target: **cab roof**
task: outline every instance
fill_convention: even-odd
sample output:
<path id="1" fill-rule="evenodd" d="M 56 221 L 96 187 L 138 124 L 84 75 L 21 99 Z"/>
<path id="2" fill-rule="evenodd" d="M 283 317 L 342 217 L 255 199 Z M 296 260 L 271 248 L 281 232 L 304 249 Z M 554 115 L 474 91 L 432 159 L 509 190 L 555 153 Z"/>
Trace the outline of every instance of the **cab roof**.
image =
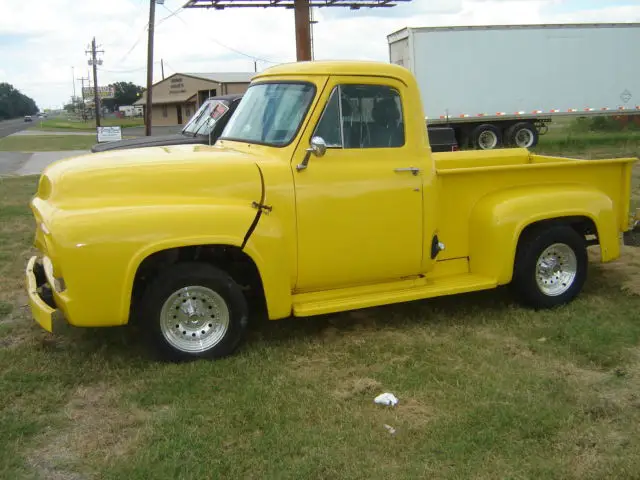
<path id="1" fill-rule="evenodd" d="M 262 78 L 275 76 L 320 75 L 318 76 L 339 75 L 355 75 L 389 77 L 394 78 L 407 85 L 411 84 L 414 80 L 411 72 L 407 69 L 398 65 L 388 63 L 372 61 L 309 61 L 305 62 L 300 62 L 286 63 L 271 67 L 258 74 L 253 78 L 252 82 L 258 81 Z"/>

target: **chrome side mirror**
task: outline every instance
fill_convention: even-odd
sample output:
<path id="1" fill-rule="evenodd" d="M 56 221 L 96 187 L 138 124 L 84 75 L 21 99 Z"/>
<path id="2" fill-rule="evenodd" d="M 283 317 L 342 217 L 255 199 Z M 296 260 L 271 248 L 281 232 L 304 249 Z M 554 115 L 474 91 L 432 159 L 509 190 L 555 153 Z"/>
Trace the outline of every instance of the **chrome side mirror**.
<path id="1" fill-rule="evenodd" d="M 327 148 L 326 142 L 323 138 L 318 136 L 315 136 L 311 138 L 310 147 L 306 150 L 306 154 L 304 158 L 302 163 L 297 165 L 297 170 L 299 171 L 307 168 L 311 153 L 312 154 L 317 157 L 321 157 L 325 155 Z"/>
<path id="2" fill-rule="evenodd" d="M 322 137 L 316 136 L 311 139 L 311 146 L 309 150 L 317 157 L 321 157 L 325 155 L 327 148 L 326 142 Z"/>

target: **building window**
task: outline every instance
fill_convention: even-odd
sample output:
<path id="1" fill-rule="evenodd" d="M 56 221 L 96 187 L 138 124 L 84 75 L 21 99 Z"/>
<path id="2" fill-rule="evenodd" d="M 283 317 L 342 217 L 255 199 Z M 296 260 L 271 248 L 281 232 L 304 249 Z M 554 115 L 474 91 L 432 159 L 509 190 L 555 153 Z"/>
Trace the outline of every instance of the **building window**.
<path id="1" fill-rule="evenodd" d="M 166 105 L 163 105 L 162 110 L 162 115 L 165 119 L 168 116 L 167 107 Z"/>

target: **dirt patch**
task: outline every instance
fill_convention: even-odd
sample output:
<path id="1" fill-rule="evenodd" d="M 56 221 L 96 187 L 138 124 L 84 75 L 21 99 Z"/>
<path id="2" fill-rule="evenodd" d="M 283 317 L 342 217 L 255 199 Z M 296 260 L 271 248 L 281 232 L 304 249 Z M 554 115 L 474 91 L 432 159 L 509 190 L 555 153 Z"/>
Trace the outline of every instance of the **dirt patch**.
<path id="1" fill-rule="evenodd" d="M 603 264 L 596 264 L 606 279 L 617 283 L 623 291 L 636 295 L 640 295 L 640 248 L 627 246 L 622 246 L 620 256 L 618 259 L 612 262 Z M 589 253 L 591 262 L 599 262 L 599 250 L 595 246 Z"/>
<path id="2" fill-rule="evenodd" d="M 337 398 L 343 400 L 366 394 L 373 394 L 377 395 L 378 390 L 381 388 L 381 383 L 374 379 L 365 377 L 361 378 L 349 379 L 345 381 L 341 382 L 340 386 L 332 394 Z"/>
<path id="3" fill-rule="evenodd" d="M 150 427 L 151 413 L 122 403 L 118 390 L 103 384 L 78 387 L 61 413 L 66 426 L 59 430 L 48 431 L 37 441 L 38 447 L 27 455 L 30 464 L 42 478 L 61 480 L 85 478 L 94 478 L 92 471 L 78 471 L 78 464 L 106 463 L 114 457 L 120 457 L 130 452 L 139 439 Z"/>

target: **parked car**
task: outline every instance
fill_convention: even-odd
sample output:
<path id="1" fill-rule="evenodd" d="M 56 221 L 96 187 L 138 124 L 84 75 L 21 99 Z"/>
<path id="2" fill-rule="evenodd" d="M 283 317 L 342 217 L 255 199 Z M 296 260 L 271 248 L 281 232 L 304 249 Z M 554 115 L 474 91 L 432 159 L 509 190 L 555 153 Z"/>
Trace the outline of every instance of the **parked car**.
<path id="1" fill-rule="evenodd" d="M 215 358 L 231 354 L 244 338 L 250 312 L 263 312 L 270 320 L 310 316 L 489 289 L 509 284 L 522 304 L 542 310 L 568 304 L 580 293 L 587 278 L 587 246 L 599 244 L 602 263 L 619 258 L 621 232 L 629 231 L 632 158 L 592 161 L 534 154 L 523 148 L 431 153 L 417 81 L 408 70 L 395 65 L 370 62 L 303 62 L 276 66 L 257 74 L 215 145 L 207 150 L 190 145 L 90 154 L 56 162 L 44 170 L 31 205 L 36 223 L 35 245 L 40 253 L 28 261 L 25 278 L 32 316 L 46 331 L 55 331 L 66 323 L 79 327 L 106 327 L 138 322 L 162 356 L 172 359 Z"/>
<path id="2" fill-rule="evenodd" d="M 146 136 L 138 138 L 99 143 L 94 145 L 90 151 L 99 152 L 111 150 L 139 148 L 155 146 L 183 145 L 192 144 L 214 144 L 240 102 L 242 95 L 231 94 L 231 95 L 218 96 L 207 99 L 189 120 L 179 134 L 156 136 Z"/>

